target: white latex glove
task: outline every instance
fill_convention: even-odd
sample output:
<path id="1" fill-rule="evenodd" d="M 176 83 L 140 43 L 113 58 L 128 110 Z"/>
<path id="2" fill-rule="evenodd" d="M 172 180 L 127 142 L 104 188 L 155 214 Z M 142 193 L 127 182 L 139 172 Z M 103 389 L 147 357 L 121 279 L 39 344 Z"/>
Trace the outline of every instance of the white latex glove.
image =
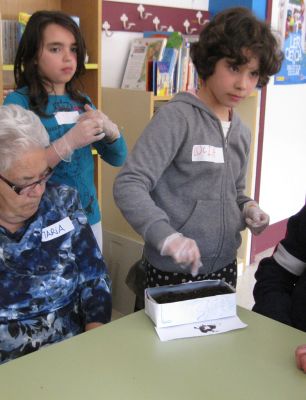
<path id="1" fill-rule="evenodd" d="M 255 201 L 250 201 L 244 204 L 243 215 L 245 219 L 247 225 L 251 231 L 254 235 L 259 235 L 269 224 L 269 215 L 262 211 L 258 205 Z"/>
<path id="2" fill-rule="evenodd" d="M 63 137 L 53 142 L 52 144 L 56 152 L 61 159 L 67 162 L 71 161 L 71 156 L 74 150 L 78 149 L 100 140 L 105 139 L 109 144 L 119 138 L 120 134 L 118 127 L 104 114 L 100 110 L 95 110 L 86 104 L 84 107 L 85 111 L 78 119 L 74 127 L 67 132 Z"/>
<path id="3" fill-rule="evenodd" d="M 160 254 L 163 256 L 171 256 L 175 263 L 180 264 L 184 267 L 190 266 L 190 271 L 192 276 L 196 276 L 200 267 L 202 266 L 200 252 L 196 243 L 193 239 L 188 238 L 179 233 L 174 233 L 165 239 L 161 246 L 161 250 Z"/>
<path id="4" fill-rule="evenodd" d="M 107 115 L 106 115 L 101 111 L 92 109 L 89 105 L 85 105 L 84 108 L 86 112 L 81 115 L 79 119 L 80 120 L 86 119 L 89 118 L 98 119 L 100 123 L 101 127 L 101 131 L 103 131 L 105 135 L 104 139 L 105 139 L 106 142 L 111 143 L 118 139 L 120 135 L 120 133 L 117 125 L 111 121 Z"/>
<path id="5" fill-rule="evenodd" d="M 72 128 L 62 137 L 52 143 L 52 145 L 59 157 L 63 160 L 67 162 L 71 162 L 71 156 L 74 150 L 81 148 L 104 138 L 105 134 L 102 130 L 103 128 L 103 123 L 100 118 L 79 118 L 73 128 Z"/>
<path id="6" fill-rule="evenodd" d="M 73 128 L 70 129 L 64 136 L 65 139 L 72 151 L 85 146 L 102 139 L 106 135 L 102 131 L 102 126 L 103 126 L 102 122 L 98 119 L 93 119 L 87 118 L 89 119 L 79 119 Z"/>

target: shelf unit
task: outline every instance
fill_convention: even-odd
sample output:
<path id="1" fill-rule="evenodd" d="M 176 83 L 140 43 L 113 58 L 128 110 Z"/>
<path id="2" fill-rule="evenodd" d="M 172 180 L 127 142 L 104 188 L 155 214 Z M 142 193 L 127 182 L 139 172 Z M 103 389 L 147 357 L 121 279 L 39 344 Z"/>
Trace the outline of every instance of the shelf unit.
<path id="1" fill-rule="evenodd" d="M 152 92 L 133 90 L 110 88 L 102 88 L 103 106 L 103 112 L 117 124 L 127 143 L 128 151 L 130 152 L 144 129 L 152 117 L 155 109 L 166 101 L 172 97 L 160 97 L 154 96 Z M 103 187 L 102 200 L 104 209 L 103 220 L 103 227 L 104 229 L 129 238 L 133 240 L 142 242 L 141 237 L 134 231 L 123 217 L 114 202 L 112 191 L 113 183 L 119 169 L 115 169 L 103 163 L 102 171 Z"/>
<path id="2" fill-rule="evenodd" d="M 71 15 L 77 15 L 80 19 L 80 27 L 86 43 L 90 63 L 86 65 L 86 72 L 82 79 L 82 85 L 81 90 L 84 90 L 90 97 L 97 108 L 101 109 L 101 29 L 102 7 L 102 0 L 88 0 L 85 2 L 82 0 L 0 0 L 1 19 L 18 19 L 18 13 L 21 11 L 31 14 L 38 10 L 61 10 Z M 101 161 L 99 157 L 94 155 L 95 167 L 95 183 L 97 188 L 99 204 L 102 205 L 101 188 Z M 0 74 L 0 98 L 1 104 L 3 97 L 3 87 L 4 85 L 3 72 L 10 73 L 14 70 L 12 65 L 3 65 L 2 60 L 2 46 L 0 46 L 0 59 L 1 63 Z"/>
<path id="3" fill-rule="evenodd" d="M 3 70 L 2 72 L 3 64 L 2 47 L 2 24 L 0 24 L 0 61 L 1 68 L 0 69 L 0 101 L 2 105 L 3 95 Z M 2 21 L 2 4 L 1 2 L 0 15 L 0 21 Z"/>
<path id="4" fill-rule="evenodd" d="M 104 102 L 103 110 L 112 120 L 116 122 L 121 129 L 127 142 L 128 148 L 130 152 L 138 138 L 153 115 L 155 109 L 170 99 L 171 97 L 164 98 L 155 96 L 150 92 L 135 90 L 108 88 L 102 88 L 102 94 Z M 131 242 L 142 243 L 142 239 L 130 226 L 122 216 L 120 212 L 114 203 L 112 191 L 113 183 L 118 171 L 110 168 L 105 163 L 102 168 L 103 190 L 102 197 L 103 207 L 103 226 L 107 236 L 108 232 L 113 239 L 115 237 L 128 239 Z M 236 110 L 244 122 L 252 132 L 252 141 L 247 179 L 246 194 L 253 197 L 254 191 L 254 180 L 256 165 L 256 147 L 258 131 L 258 107 L 260 94 L 256 91 L 248 98 L 243 101 Z M 242 244 L 238 252 L 238 258 L 240 263 L 243 267 L 249 264 L 251 233 L 246 229 L 242 234 Z M 105 250 L 108 251 L 107 246 L 105 242 Z"/>

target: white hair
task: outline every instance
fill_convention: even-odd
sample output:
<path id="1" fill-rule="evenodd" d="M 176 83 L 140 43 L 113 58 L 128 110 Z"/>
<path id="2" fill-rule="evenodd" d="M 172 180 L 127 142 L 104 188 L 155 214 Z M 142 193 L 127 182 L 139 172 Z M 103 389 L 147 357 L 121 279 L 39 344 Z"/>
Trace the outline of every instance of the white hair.
<path id="1" fill-rule="evenodd" d="M 45 148 L 49 146 L 49 136 L 45 128 L 38 117 L 31 111 L 25 109 L 17 105 L 9 104 L 11 105 L 6 105 L 0 106 L 0 172 L 4 171 L 10 168 L 11 164 L 19 158 L 22 153 L 34 148 Z"/>

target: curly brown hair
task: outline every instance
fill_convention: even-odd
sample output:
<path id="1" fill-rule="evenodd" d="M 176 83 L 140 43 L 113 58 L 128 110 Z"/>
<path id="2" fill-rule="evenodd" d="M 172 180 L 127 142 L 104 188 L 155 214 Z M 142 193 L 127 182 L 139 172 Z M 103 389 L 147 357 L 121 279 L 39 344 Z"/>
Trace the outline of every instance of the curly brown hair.
<path id="1" fill-rule="evenodd" d="M 259 76 L 258 87 L 265 86 L 268 82 L 270 77 L 280 70 L 282 61 L 284 57 L 275 36 L 272 32 L 270 26 L 264 21 L 257 19 L 251 11 L 243 7 L 227 9 L 213 17 L 210 22 L 205 25 L 200 35 L 199 40 L 191 45 L 191 57 L 200 78 L 205 80 L 214 73 L 216 63 L 223 58 L 228 58 L 238 65 L 246 64 L 249 60 L 246 56 L 245 50 L 250 50 L 252 54 L 259 58 Z"/>

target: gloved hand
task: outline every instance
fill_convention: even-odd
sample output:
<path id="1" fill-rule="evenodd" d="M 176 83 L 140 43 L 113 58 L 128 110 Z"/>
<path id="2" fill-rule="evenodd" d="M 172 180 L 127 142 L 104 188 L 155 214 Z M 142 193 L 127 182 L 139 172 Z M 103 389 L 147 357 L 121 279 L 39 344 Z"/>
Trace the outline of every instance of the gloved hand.
<path id="1" fill-rule="evenodd" d="M 52 143 L 53 146 L 56 152 L 61 159 L 67 162 L 71 161 L 71 156 L 74 150 L 88 145 L 104 138 L 108 142 L 112 142 L 117 139 L 120 135 L 118 128 L 107 116 L 100 111 L 92 109 L 88 104 L 84 106 L 85 111 L 78 119 L 74 127 L 69 130 L 64 136 Z"/>
<path id="2" fill-rule="evenodd" d="M 269 224 L 269 215 L 267 215 L 264 211 L 263 212 L 255 201 L 250 201 L 246 203 L 245 204 L 243 210 L 243 215 L 245 219 L 247 225 L 251 231 L 254 235 L 259 235 Z"/>
<path id="3" fill-rule="evenodd" d="M 100 120 L 101 126 L 101 131 L 105 132 L 105 136 L 104 138 L 107 143 L 111 143 L 118 139 L 120 135 L 120 133 L 117 125 L 110 120 L 108 116 L 103 113 L 102 111 L 92 109 L 89 105 L 85 104 L 84 108 L 86 112 L 84 113 L 80 116 L 79 120 L 90 118 L 96 119 Z"/>
<path id="4" fill-rule="evenodd" d="M 193 239 L 188 238 L 179 233 L 174 233 L 166 238 L 163 242 L 161 246 L 161 250 L 160 254 L 163 256 L 171 256 L 175 263 L 180 264 L 184 267 L 190 266 L 190 271 L 192 276 L 196 276 L 200 267 L 202 266 L 200 252 L 196 243 Z"/>

